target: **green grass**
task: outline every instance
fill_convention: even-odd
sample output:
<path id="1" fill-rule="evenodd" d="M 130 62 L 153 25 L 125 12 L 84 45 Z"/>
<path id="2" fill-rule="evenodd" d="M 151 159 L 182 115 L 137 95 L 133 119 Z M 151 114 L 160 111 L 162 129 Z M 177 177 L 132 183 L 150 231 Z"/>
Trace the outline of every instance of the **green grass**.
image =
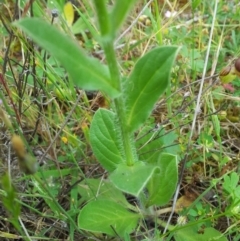
<path id="1" fill-rule="evenodd" d="M 192 5 L 175 1 L 163 4 L 158 1 L 152 1 L 139 16 L 140 11 L 146 6 L 147 1 L 138 1 L 118 33 L 115 49 L 118 70 L 122 76 L 127 77 L 134 68 L 136 62 L 152 49 L 161 46 L 181 46 L 171 72 L 171 83 L 156 104 L 151 116 L 135 133 L 136 147 L 140 161 L 148 159 L 153 162 L 156 154 L 163 152 L 177 155 L 179 173 L 182 179 L 175 206 L 172 199 L 163 205 L 143 206 L 147 195 L 146 186 L 139 198 L 126 194 L 111 184 L 111 175 L 99 163 L 92 151 L 90 126 L 94 119 L 94 113 L 101 107 L 111 110 L 117 106 L 106 93 L 78 88 L 58 61 L 35 43 L 19 29 L 10 23 L 14 20 L 15 4 L 11 1 L 5 1 L 0 7 L 3 14 L 0 25 L 1 45 L 1 60 L 2 69 L 0 95 L 2 102 L 0 116 L 1 131 L 2 135 L 0 142 L 1 186 L 0 192 L 1 204 L 1 229 L 5 230 L 0 237 L 9 241 L 19 235 L 25 240 L 82 240 L 86 239 L 99 240 L 114 240 L 113 236 L 98 232 L 87 231 L 78 222 L 79 210 L 86 210 L 87 204 L 100 197 L 128 208 L 124 212 L 129 221 L 134 219 L 135 213 L 141 217 L 136 227 L 129 235 L 120 235 L 122 240 L 190 240 L 197 235 L 204 234 L 204 240 L 213 236 L 219 236 L 219 240 L 239 240 L 239 208 L 240 202 L 239 179 L 239 98 L 239 78 L 233 82 L 234 92 L 225 91 L 216 77 L 206 79 L 202 85 L 202 78 L 216 74 L 234 58 L 239 56 L 239 26 L 240 12 L 237 1 L 219 1 L 214 22 L 213 21 L 215 1 L 192 1 Z M 51 24 L 51 10 L 58 9 L 58 16 L 53 21 L 53 25 L 84 49 L 86 56 L 93 56 L 102 63 L 109 61 L 101 47 L 99 33 L 108 30 L 97 22 L 94 4 L 88 1 L 76 1 L 74 26 L 68 26 L 64 14 L 64 1 L 45 1 L 36 0 L 33 5 L 27 6 L 27 1 L 23 1 L 17 9 L 28 10 L 24 15 L 41 17 Z M 19 168 L 15 152 L 9 149 L 12 132 L 21 135 L 29 154 L 36 156 L 36 160 L 39 164 L 39 170 L 33 175 L 25 175 Z M 176 11 L 176 15 L 166 17 L 166 11 Z M 21 207 L 21 214 L 13 211 L 13 207 Z M 169 220 L 173 204 L 176 210 Z M 116 239 L 120 239 L 113 227 L 109 232 L 115 232 Z M 114 8 L 109 0 L 108 9 Z M 104 216 L 106 210 L 102 209 L 100 214 Z M 116 77 L 116 69 L 110 69 Z M 184 220 L 184 225 L 180 225 L 180 220 Z M 116 25 L 119 17 L 116 12 Z M 211 27 L 213 32 L 210 40 Z M 7 125 L 6 118 L 11 124 Z M 104 205 L 99 201 L 98 206 Z"/>

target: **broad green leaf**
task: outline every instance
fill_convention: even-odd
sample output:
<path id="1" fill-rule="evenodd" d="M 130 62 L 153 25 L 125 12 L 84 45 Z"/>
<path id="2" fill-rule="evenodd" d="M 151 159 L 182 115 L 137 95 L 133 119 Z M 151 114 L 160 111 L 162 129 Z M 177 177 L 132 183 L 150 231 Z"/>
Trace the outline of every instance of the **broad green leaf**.
<path id="1" fill-rule="evenodd" d="M 211 227 L 210 227 L 203 229 L 202 228 L 195 225 L 196 226 L 192 226 L 178 230 L 174 235 L 175 240 L 178 241 L 214 241 L 227 241 L 228 239 L 224 237 L 222 233 Z"/>
<path id="2" fill-rule="evenodd" d="M 72 81 L 78 86 L 86 90 L 101 90 L 113 97 L 119 96 L 119 92 L 111 86 L 111 81 L 109 71 L 107 67 L 100 63 L 97 59 L 87 56 L 73 40 L 69 37 L 57 29 L 53 26 L 43 20 L 36 18 L 26 18 L 14 23 L 14 25 L 21 29 L 42 47 L 46 49 L 52 55 L 63 65 L 68 72 L 71 77 Z"/>
<path id="3" fill-rule="evenodd" d="M 137 214 L 129 211 L 119 204 L 113 201 L 107 200 L 97 200 L 91 202 L 84 206 L 80 213 L 78 217 L 78 225 L 81 229 L 93 232 L 104 233 L 114 236 L 118 235 L 122 237 L 127 233 L 131 233 L 135 229 L 140 216 Z"/>
<path id="4" fill-rule="evenodd" d="M 121 148 L 119 133 L 118 129 L 118 125 L 116 122 L 116 115 L 112 112 L 108 110 L 104 109 L 99 109 L 95 114 L 92 121 L 90 129 L 90 141 L 92 148 L 93 152 L 102 166 L 108 171 L 113 171 L 119 163 L 123 163 Z"/>
<path id="5" fill-rule="evenodd" d="M 78 184 L 78 191 L 81 197 L 80 203 L 81 201 L 81 203 L 95 200 L 96 198 L 100 199 L 107 199 L 114 202 L 119 203 L 127 207 L 129 204 L 126 199 L 123 193 L 114 186 L 111 182 L 107 180 L 93 179 L 85 179 L 85 180 Z"/>
<path id="6" fill-rule="evenodd" d="M 149 200 L 148 198 L 147 206 L 158 205 L 163 205 L 167 203 L 168 203 L 175 191 L 178 179 L 178 175 L 177 160 L 176 156 L 171 154 L 163 153 L 160 157 L 158 161 L 158 165 L 160 169 L 160 173 L 155 173 L 151 179 L 148 184 Z"/>
<path id="7" fill-rule="evenodd" d="M 146 186 L 149 180 L 151 179 L 155 172 L 159 172 L 159 168 L 155 166 L 150 165 L 150 164 L 139 161 L 140 162 L 136 162 L 133 166 L 128 166 L 124 163 L 119 165 L 118 166 L 115 170 L 109 177 L 110 179 L 116 187 L 120 190 L 124 192 L 135 196 L 138 197 L 140 193 Z"/>
<path id="8" fill-rule="evenodd" d="M 169 79 L 171 70 L 178 48 L 174 46 L 167 46 L 163 47 L 160 47 L 153 50 L 148 53 L 137 62 L 132 72 L 129 77 L 124 83 L 124 94 L 126 106 L 127 116 L 127 125 L 130 131 L 132 132 L 139 128 L 146 120 L 149 116 L 161 94 L 164 92 L 169 83 Z"/>
<path id="9" fill-rule="evenodd" d="M 74 9 L 72 4 L 70 1 L 68 2 L 64 5 L 64 9 L 63 10 L 66 21 L 68 25 L 68 26 L 72 26 L 74 19 Z"/>
<path id="10" fill-rule="evenodd" d="M 111 28 L 113 33 L 119 30 L 119 29 L 124 21 L 124 20 L 126 17 L 128 12 L 129 12 L 136 1 L 137 0 L 117 0 L 112 10 L 110 15 L 111 23 Z"/>

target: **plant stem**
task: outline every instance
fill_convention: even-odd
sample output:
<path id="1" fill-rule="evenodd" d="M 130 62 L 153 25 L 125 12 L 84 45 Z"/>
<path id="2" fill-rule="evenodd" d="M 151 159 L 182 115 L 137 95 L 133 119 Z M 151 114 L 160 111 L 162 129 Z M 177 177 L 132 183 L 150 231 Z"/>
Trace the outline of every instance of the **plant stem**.
<path id="1" fill-rule="evenodd" d="M 128 166 L 132 166 L 136 157 L 136 153 L 132 136 L 129 132 L 126 127 L 126 120 L 124 106 L 124 99 L 122 94 L 118 98 L 114 99 L 114 103 L 121 130 L 122 140 L 124 151 L 124 153 L 126 160 Z M 114 43 L 115 42 L 110 39 L 106 39 L 110 41 L 105 41 L 103 44 L 104 51 L 105 53 L 109 68 L 113 86 L 117 89 L 122 93 L 122 90 L 121 79 L 116 58 L 114 47 Z"/>
<path id="2" fill-rule="evenodd" d="M 94 0 L 95 5 L 98 17 L 102 39 L 102 46 L 104 50 L 108 65 L 110 73 L 111 79 L 111 85 L 121 93 L 122 93 L 122 86 L 120 74 L 114 48 L 114 43 L 115 29 L 110 28 L 111 22 L 106 6 L 105 0 Z M 123 146 L 123 154 L 125 159 L 128 166 L 132 166 L 136 157 L 136 151 L 133 140 L 132 134 L 128 130 L 126 124 L 126 120 L 124 104 L 124 98 L 122 94 L 118 98 L 114 99 L 114 102 L 116 113 L 119 123 L 121 131 L 121 138 Z"/>

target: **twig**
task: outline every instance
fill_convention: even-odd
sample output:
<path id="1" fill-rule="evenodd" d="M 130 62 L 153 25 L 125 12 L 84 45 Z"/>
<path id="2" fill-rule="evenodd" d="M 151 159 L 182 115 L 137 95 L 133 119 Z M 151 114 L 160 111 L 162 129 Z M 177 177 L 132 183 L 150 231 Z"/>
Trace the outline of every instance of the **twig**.
<path id="1" fill-rule="evenodd" d="M 31 239 L 25 226 L 20 217 L 18 217 L 19 223 L 20 223 L 23 230 L 27 237 L 29 241 L 32 241 L 32 239 Z"/>

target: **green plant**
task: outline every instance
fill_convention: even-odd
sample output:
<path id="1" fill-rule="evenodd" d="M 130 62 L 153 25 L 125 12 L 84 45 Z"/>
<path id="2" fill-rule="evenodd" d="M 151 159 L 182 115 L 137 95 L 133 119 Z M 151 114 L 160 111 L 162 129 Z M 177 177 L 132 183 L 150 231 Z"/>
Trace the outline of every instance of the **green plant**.
<path id="1" fill-rule="evenodd" d="M 233 215 L 235 215 L 239 217 L 240 209 L 240 186 L 238 185 L 239 181 L 239 177 L 237 173 L 235 172 L 233 172 L 229 175 L 224 176 L 223 188 L 225 193 L 227 194 L 228 206 L 227 211 L 229 212 L 230 216 Z"/>
<path id="2" fill-rule="evenodd" d="M 27 240 L 86 240 L 187 240 L 239 240 L 239 162 L 238 158 L 239 120 L 239 79 L 234 80 L 234 94 L 225 90 L 214 73 L 218 73 L 238 56 L 239 10 L 237 1 L 160 1 L 156 0 L 133 2 L 99 0 L 94 6 L 93 1 L 38 0 L 32 1 L 25 0 L 17 1 L 10 0 L 1 2 L 0 30 L 2 39 L 1 43 L 0 60 L 2 64 L 0 99 L 5 116 L 9 116 L 9 121 L 0 121 L 0 172 L 6 174 L 0 177 L 1 230 L 9 230 L 0 234 L 3 239 L 20 238 Z M 181 46 L 171 71 L 171 77 L 164 95 L 158 94 L 159 100 L 155 105 L 150 118 L 146 118 L 152 110 L 148 104 L 149 112 L 143 119 L 138 117 L 147 112 L 140 103 L 134 108 L 132 99 L 137 91 L 130 93 L 128 80 L 134 82 L 147 74 L 146 83 L 150 83 L 148 74 L 155 68 L 156 60 L 147 73 L 138 69 L 157 57 L 148 49 L 165 44 Z M 35 174 L 35 165 L 28 171 L 9 154 L 9 132 L 19 135 L 24 143 L 24 154 L 33 155 L 41 166 Z M 10 23 L 28 16 L 34 17 L 32 24 L 39 17 L 49 23 L 42 28 L 42 22 L 34 27 L 35 31 L 42 31 L 36 41 L 29 35 Z M 106 3 L 107 16 L 98 11 L 107 27 L 105 34 L 99 34 L 100 30 L 95 5 Z M 178 161 L 181 172 L 173 202 L 168 202 L 177 180 L 176 165 Z M 127 11 L 129 4 L 137 5 L 123 25 L 121 20 Z M 35 218 L 35 224 L 27 221 L 28 217 Z M 25 157 L 20 156 L 20 161 L 28 161 Z M 160 62 L 159 71 L 165 69 Z M 129 113 L 139 111 L 135 117 Z M 161 57 L 163 47 L 158 50 Z M 68 38 L 63 41 L 62 35 Z M 145 56 L 136 63 L 147 51 Z M 112 46 L 114 40 L 114 52 Z"/>
<path id="3" fill-rule="evenodd" d="M 96 59 L 90 57 L 72 40 L 54 27 L 42 20 L 37 18 L 23 19 L 14 24 L 24 31 L 36 42 L 43 47 L 65 67 L 69 74 L 70 80 L 79 87 L 85 90 L 100 90 L 112 100 L 110 110 L 100 108 L 96 112 L 90 125 L 90 144 L 97 159 L 109 173 L 110 185 L 117 190 L 134 196 L 139 205 L 141 213 L 137 211 L 135 207 L 123 201 L 124 197 L 119 194 L 112 200 L 105 196 L 99 196 L 85 205 L 80 212 L 78 222 L 80 228 L 88 231 L 104 233 L 111 235 L 118 235 L 126 238 L 136 227 L 141 216 L 153 215 L 151 206 L 156 205 L 164 205 L 169 201 L 175 190 L 177 182 L 177 156 L 159 151 L 154 154 L 144 154 L 144 159 L 140 158 L 133 135 L 144 125 L 159 98 L 168 86 L 171 70 L 178 48 L 174 46 L 164 46 L 153 49 L 139 60 L 129 76 L 121 76 L 118 66 L 114 48 L 114 40 L 128 12 L 136 1 L 118 0 L 109 12 L 104 1 L 94 0 L 101 35 L 98 38 L 106 56 L 107 66 L 101 63 Z M 150 142 L 145 145 L 151 149 L 154 142 Z"/>

